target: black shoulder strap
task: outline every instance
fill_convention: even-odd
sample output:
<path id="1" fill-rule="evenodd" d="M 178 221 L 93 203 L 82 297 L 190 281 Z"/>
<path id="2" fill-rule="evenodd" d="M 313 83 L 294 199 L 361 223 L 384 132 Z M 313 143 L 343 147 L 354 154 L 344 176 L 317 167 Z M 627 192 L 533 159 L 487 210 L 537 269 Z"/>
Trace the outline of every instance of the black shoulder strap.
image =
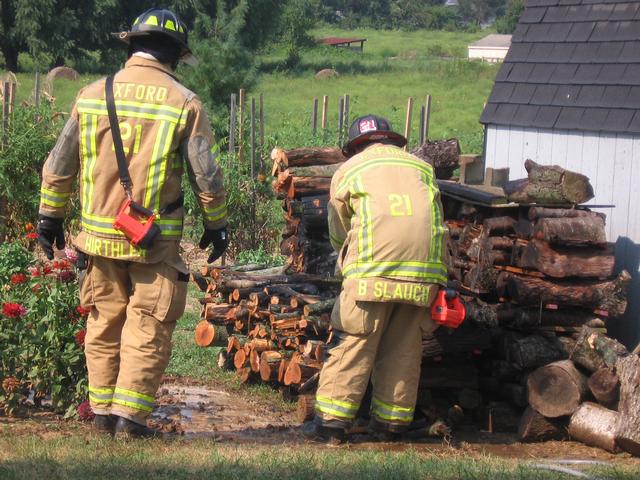
<path id="1" fill-rule="evenodd" d="M 107 76 L 105 87 L 105 93 L 106 103 L 112 137 L 118 166 L 120 181 L 128 196 L 131 197 L 132 181 L 128 169 L 117 116 L 113 89 L 114 75 Z"/>

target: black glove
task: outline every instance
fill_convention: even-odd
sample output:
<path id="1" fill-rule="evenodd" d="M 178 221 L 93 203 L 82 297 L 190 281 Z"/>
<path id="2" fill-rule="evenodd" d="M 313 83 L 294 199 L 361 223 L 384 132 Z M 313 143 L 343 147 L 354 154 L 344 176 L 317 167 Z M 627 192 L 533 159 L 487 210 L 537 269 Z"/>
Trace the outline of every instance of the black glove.
<path id="1" fill-rule="evenodd" d="M 199 248 L 203 250 L 207 248 L 209 245 L 213 245 L 213 250 L 208 259 L 208 264 L 212 263 L 220 257 L 221 257 L 224 252 L 227 248 L 229 243 L 229 238 L 226 227 L 216 230 L 206 229 L 199 243 Z"/>
<path id="2" fill-rule="evenodd" d="M 65 240 L 63 228 L 63 223 L 64 219 L 50 217 L 43 215 L 39 215 L 37 225 L 38 241 L 45 253 L 48 259 L 51 260 L 54 258 L 53 251 L 53 246 L 54 240 L 58 249 L 63 249 L 65 246 Z"/>

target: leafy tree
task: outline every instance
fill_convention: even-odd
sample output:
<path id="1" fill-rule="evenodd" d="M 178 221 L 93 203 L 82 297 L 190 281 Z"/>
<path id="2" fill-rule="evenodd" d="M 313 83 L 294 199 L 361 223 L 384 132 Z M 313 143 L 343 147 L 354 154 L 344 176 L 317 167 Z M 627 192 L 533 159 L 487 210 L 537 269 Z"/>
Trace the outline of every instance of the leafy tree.
<path id="1" fill-rule="evenodd" d="M 507 0 L 459 0 L 459 5 L 458 10 L 463 20 L 479 24 L 489 19 L 494 18 L 503 14 Z"/>
<path id="2" fill-rule="evenodd" d="M 505 15 L 497 19 L 496 24 L 497 32 L 503 34 L 510 34 L 514 32 L 517 26 L 520 17 L 524 9 L 524 0 L 510 0 Z"/>

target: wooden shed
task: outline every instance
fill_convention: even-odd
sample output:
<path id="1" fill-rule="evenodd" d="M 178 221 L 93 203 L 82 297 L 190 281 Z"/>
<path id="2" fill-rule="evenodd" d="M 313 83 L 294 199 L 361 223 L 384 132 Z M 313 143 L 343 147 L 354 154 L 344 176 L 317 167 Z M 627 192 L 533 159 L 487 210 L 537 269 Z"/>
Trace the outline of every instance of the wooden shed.
<path id="1" fill-rule="evenodd" d="M 510 167 L 510 179 L 526 177 L 523 162 L 528 158 L 544 164 L 554 164 L 589 175 L 596 193 L 592 205 L 615 205 L 614 209 L 606 209 L 609 241 L 616 242 L 618 266 L 626 268 L 636 277 L 630 296 L 630 305 L 625 319 L 611 329 L 626 343 L 633 346 L 640 340 L 640 283 L 638 271 L 640 254 L 640 1 L 586 0 L 527 0 L 508 53 L 498 74 L 490 97 L 480 120 L 486 127 L 485 152 L 485 166 L 496 168 Z"/>

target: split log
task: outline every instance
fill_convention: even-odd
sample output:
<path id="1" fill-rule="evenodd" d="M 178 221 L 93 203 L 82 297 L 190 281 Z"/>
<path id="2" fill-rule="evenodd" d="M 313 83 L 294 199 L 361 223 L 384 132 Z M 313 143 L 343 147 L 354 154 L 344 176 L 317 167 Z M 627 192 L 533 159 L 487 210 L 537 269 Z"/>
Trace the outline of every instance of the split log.
<path id="1" fill-rule="evenodd" d="M 283 357 L 281 353 L 277 351 L 264 351 L 260 356 L 260 366 L 259 368 L 261 379 L 266 382 L 274 382 L 278 380 L 278 373 L 281 361 L 282 361 Z"/>
<path id="2" fill-rule="evenodd" d="M 251 369 L 251 371 L 255 373 L 259 373 L 260 371 L 260 353 L 253 349 L 251 349 L 249 355 L 249 365 Z"/>
<path id="3" fill-rule="evenodd" d="M 602 405 L 607 408 L 613 410 L 617 410 L 620 390 L 620 384 L 618 376 L 611 370 L 607 368 L 601 368 L 588 378 L 588 386 L 595 399 Z"/>
<path id="4" fill-rule="evenodd" d="M 615 340 L 588 327 L 583 327 L 575 346 L 572 351 L 570 357 L 573 361 L 591 372 L 595 372 L 600 369 L 605 368 L 614 369 L 619 358 L 627 356 L 629 353 L 625 347 Z"/>
<path id="5" fill-rule="evenodd" d="M 291 359 L 283 358 L 280 362 L 280 364 L 278 368 L 278 376 L 277 378 L 279 383 L 283 384 L 286 372 L 288 369 L 290 362 L 291 364 Z"/>
<path id="6" fill-rule="evenodd" d="M 205 305 L 203 315 L 203 319 L 208 320 L 223 320 L 232 308 L 232 306 L 227 304 L 220 304 L 210 303 Z"/>
<path id="7" fill-rule="evenodd" d="M 306 394 L 304 395 L 299 395 L 297 401 L 296 418 L 300 424 L 313 419 L 315 412 L 315 395 L 311 394 Z"/>
<path id="8" fill-rule="evenodd" d="M 617 364 L 617 372 L 620 382 L 619 416 L 615 428 L 615 435 L 616 443 L 624 450 L 636 456 L 640 456 L 640 358 L 635 354 L 618 359 Z"/>
<path id="9" fill-rule="evenodd" d="M 588 277 L 605 278 L 611 276 L 614 272 L 615 256 L 611 248 L 605 251 L 591 248 L 583 249 L 552 248 L 548 243 L 540 240 L 534 239 L 523 248 L 517 262 L 518 267 L 534 269 L 554 278 L 577 277 Z"/>
<path id="10" fill-rule="evenodd" d="M 601 217 L 577 217 L 575 218 L 542 218 L 537 221 L 533 231 L 533 237 L 553 244 L 574 246 L 589 245 L 603 247 L 607 244 L 606 235 L 604 222 Z"/>
<path id="11" fill-rule="evenodd" d="M 321 366 L 316 362 L 291 361 L 286 370 L 283 383 L 288 386 L 291 385 L 300 385 L 313 376 L 318 371 Z"/>
<path id="12" fill-rule="evenodd" d="M 583 281 L 579 283 L 552 282 L 533 277 L 511 274 L 506 278 L 506 289 L 511 298 L 521 305 L 542 305 L 550 304 L 562 306 L 575 306 L 597 310 L 605 312 L 611 317 L 618 317 L 624 314 L 627 304 L 627 288 L 631 280 L 630 274 L 623 270 L 616 279 L 605 281 L 597 281 L 593 282 Z"/>
<path id="13" fill-rule="evenodd" d="M 227 353 L 230 354 L 242 349 L 247 341 L 247 337 L 243 335 L 239 335 L 231 335 L 228 340 L 227 347 Z"/>
<path id="14" fill-rule="evenodd" d="M 202 320 L 197 325 L 195 331 L 195 344 L 201 347 L 220 346 L 226 346 L 228 343 L 229 335 L 226 327 L 224 326 L 214 325 L 207 320 Z"/>
<path id="15" fill-rule="evenodd" d="M 528 218 L 530 221 L 534 221 L 540 218 L 569 218 L 590 217 L 588 218 L 598 217 L 605 221 L 606 217 L 605 214 L 584 210 L 569 208 L 555 208 L 535 207 L 536 206 L 529 208 L 528 214 Z"/>
<path id="16" fill-rule="evenodd" d="M 587 378 L 580 372 L 576 368 L 571 360 L 562 360 L 537 369 L 528 376 L 527 382 L 529 403 L 536 410 L 546 417 L 554 418 L 573 414 L 579 407 L 588 391 Z"/>
<path id="17" fill-rule="evenodd" d="M 237 370 L 240 370 L 246 367 L 250 369 L 248 366 L 249 362 L 249 355 L 243 347 L 242 349 L 237 350 L 234 356 L 234 365 Z"/>
<path id="18" fill-rule="evenodd" d="M 579 204 L 589 200 L 594 196 L 593 189 L 586 176 L 566 170 L 558 166 L 545 166 L 528 159 L 525 163 L 525 167 L 528 173 L 528 178 L 509 182 L 504 187 L 505 193 L 510 201 L 520 203 L 534 203 L 555 205 L 570 204 Z"/>
<path id="19" fill-rule="evenodd" d="M 551 440 L 561 440 L 567 438 L 566 423 L 560 419 L 548 419 L 529 406 L 522 415 L 518 431 L 518 437 L 521 442 L 539 442 Z"/>
<path id="20" fill-rule="evenodd" d="M 603 449 L 613 453 L 619 451 L 617 447 L 615 438 L 616 428 L 616 424 L 622 416 L 617 413 L 602 406 L 591 402 L 585 402 L 571 417 L 569 428 L 569 434 L 572 438 L 585 444 Z"/>

